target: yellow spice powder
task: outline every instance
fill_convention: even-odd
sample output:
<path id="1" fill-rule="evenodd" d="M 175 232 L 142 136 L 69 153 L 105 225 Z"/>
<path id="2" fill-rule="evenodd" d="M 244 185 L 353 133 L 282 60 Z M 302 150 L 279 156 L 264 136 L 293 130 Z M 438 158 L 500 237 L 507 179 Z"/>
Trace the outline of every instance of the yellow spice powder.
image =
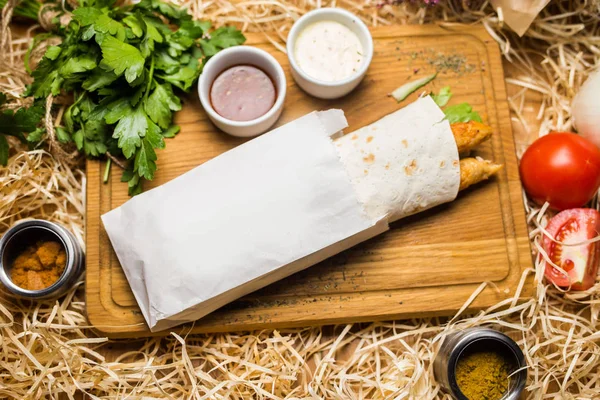
<path id="1" fill-rule="evenodd" d="M 458 386 L 462 393 L 470 400 L 500 400 L 509 388 L 509 375 L 511 372 L 511 366 L 502 355 L 495 352 L 487 352 L 475 352 L 461 356 L 457 363 L 455 374 Z"/>

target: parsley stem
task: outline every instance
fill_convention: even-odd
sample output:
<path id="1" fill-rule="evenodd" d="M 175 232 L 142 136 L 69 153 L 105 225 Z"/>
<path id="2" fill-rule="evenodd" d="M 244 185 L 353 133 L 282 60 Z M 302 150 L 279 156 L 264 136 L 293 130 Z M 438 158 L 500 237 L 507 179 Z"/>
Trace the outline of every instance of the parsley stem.
<path id="1" fill-rule="evenodd" d="M 154 56 L 151 55 L 151 61 L 149 73 L 147 86 L 146 91 L 144 95 L 144 102 L 146 102 L 147 98 L 148 98 L 151 87 L 153 81 L 154 63 Z"/>
<path id="2" fill-rule="evenodd" d="M 38 15 L 42 4 L 40 2 L 33 0 L 24 0 L 15 5 L 14 10 L 14 15 L 22 17 L 31 19 L 34 21 L 38 22 Z M 7 4 L 8 0 L 0 0 L 0 9 L 4 7 Z"/>
<path id="3" fill-rule="evenodd" d="M 106 165 L 103 177 L 103 183 L 107 183 L 108 182 L 111 166 L 112 161 L 109 157 L 106 162 Z"/>
<path id="4" fill-rule="evenodd" d="M 82 92 L 79 96 L 75 90 L 73 93 L 74 94 L 73 97 L 75 98 L 75 102 L 69 107 L 73 107 L 75 106 L 84 98 L 85 94 L 85 92 Z"/>
<path id="5" fill-rule="evenodd" d="M 30 74 L 32 73 L 31 67 L 30 67 L 29 63 L 31 54 L 40 42 L 54 36 L 52 33 L 44 33 L 34 36 L 34 37 L 24 57 L 24 63 L 26 71 Z"/>
<path id="6" fill-rule="evenodd" d="M 125 170 L 127 169 L 127 166 L 122 163 L 119 159 L 114 156 L 108 151 L 106 151 L 105 155 L 116 165 L 122 169 Z"/>

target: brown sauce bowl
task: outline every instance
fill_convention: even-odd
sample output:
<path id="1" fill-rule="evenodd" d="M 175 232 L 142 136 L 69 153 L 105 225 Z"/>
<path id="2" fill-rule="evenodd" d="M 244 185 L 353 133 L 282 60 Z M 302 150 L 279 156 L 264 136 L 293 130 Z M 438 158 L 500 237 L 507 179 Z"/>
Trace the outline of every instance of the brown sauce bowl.
<path id="1" fill-rule="evenodd" d="M 210 119 L 217 128 L 231 135 L 241 137 L 251 137 L 264 133 L 273 126 L 281 114 L 286 96 L 287 82 L 283 69 L 273 56 L 264 50 L 249 46 L 234 46 L 226 49 L 211 57 L 204 67 L 198 83 L 198 91 L 201 104 Z M 216 112 L 210 100 L 210 94 L 213 83 L 221 73 L 230 68 L 238 65 L 251 65 L 261 70 L 270 77 L 277 94 L 274 105 L 263 116 L 247 121 L 236 121 L 225 118 Z"/>

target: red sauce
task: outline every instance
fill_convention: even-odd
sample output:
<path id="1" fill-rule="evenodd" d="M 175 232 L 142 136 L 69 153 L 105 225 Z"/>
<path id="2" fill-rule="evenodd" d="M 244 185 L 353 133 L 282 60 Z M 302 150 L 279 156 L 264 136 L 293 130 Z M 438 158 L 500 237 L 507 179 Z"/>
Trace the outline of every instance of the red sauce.
<path id="1" fill-rule="evenodd" d="M 211 104 L 216 112 L 223 117 L 235 121 L 247 121 L 255 119 L 265 114 L 271 109 L 275 102 L 276 94 L 275 86 L 269 76 L 261 70 L 253 66 L 247 65 L 238 65 L 230 68 L 221 73 L 215 80 L 212 85 L 210 93 Z"/>

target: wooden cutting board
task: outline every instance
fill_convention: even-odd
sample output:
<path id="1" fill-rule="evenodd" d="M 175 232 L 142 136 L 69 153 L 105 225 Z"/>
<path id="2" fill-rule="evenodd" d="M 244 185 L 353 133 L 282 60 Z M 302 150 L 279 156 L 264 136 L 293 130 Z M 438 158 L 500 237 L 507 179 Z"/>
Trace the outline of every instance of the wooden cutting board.
<path id="1" fill-rule="evenodd" d="M 343 108 L 349 122 L 348 132 L 369 124 L 415 100 L 418 92 L 399 105 L 386 94 L 409 80 L 421 77 L 438 69 L 439 75 L 428 87 L 436 91 L 448 84 L 454 94 L 450 104 L 469 102 L 494 129 L 493 139 L 479 148 L 476 154 L 506 165 L 496 178 L 461 193 L 454 202 L 394 223 L 388 232 L 326 261 L 238 300 L 194 323 L 174 330 L 188 332 L 234 331 L 406 318 L 421 316 L 454 314 L 483 281 L 494 282 L 498 289 L 486 288 L 470 308 L 488 307 L 514 294 L 523 273 L 532 263 L 500 54 L 496 44 L 481 26 L 449 30 L 434 26 L 395 26 L 372 28 L 375 54 L 367 76 L 355 91 L 342 99 L 326 101 L 313 98 L 301 91 L 290 76 L 286 55 L 274 49 L 262 35 L 248 34 L 248 44 L 270 51 L 283 66 L 288 78 L 288 93 L 284 111 L 277 125 L 284 124 L 311 111 L 332 108 Z M 128 200 L 126 184 L 120 183 L 120 171 L 114 169 L 108 183 L 102 183 L 104 162 L 88 161 L 86 241 L 87 245 L 86 295 L 89 321 L 103 334 L 114 337 L 132 337 L 150 334 L 101 223 L 100 216 Z M 175 138 L 167 140 L 166 149 L 159 152 L 156 178 L 146 189 L 157 186 L 244 142 L 219 131 L 210 123 L 200 105 L 195 92 L 185 98 L 183 110 L 175 116 L 182 132 Z M 524 294 L 531 293 L 531 285 L 527 283 Z"/>

